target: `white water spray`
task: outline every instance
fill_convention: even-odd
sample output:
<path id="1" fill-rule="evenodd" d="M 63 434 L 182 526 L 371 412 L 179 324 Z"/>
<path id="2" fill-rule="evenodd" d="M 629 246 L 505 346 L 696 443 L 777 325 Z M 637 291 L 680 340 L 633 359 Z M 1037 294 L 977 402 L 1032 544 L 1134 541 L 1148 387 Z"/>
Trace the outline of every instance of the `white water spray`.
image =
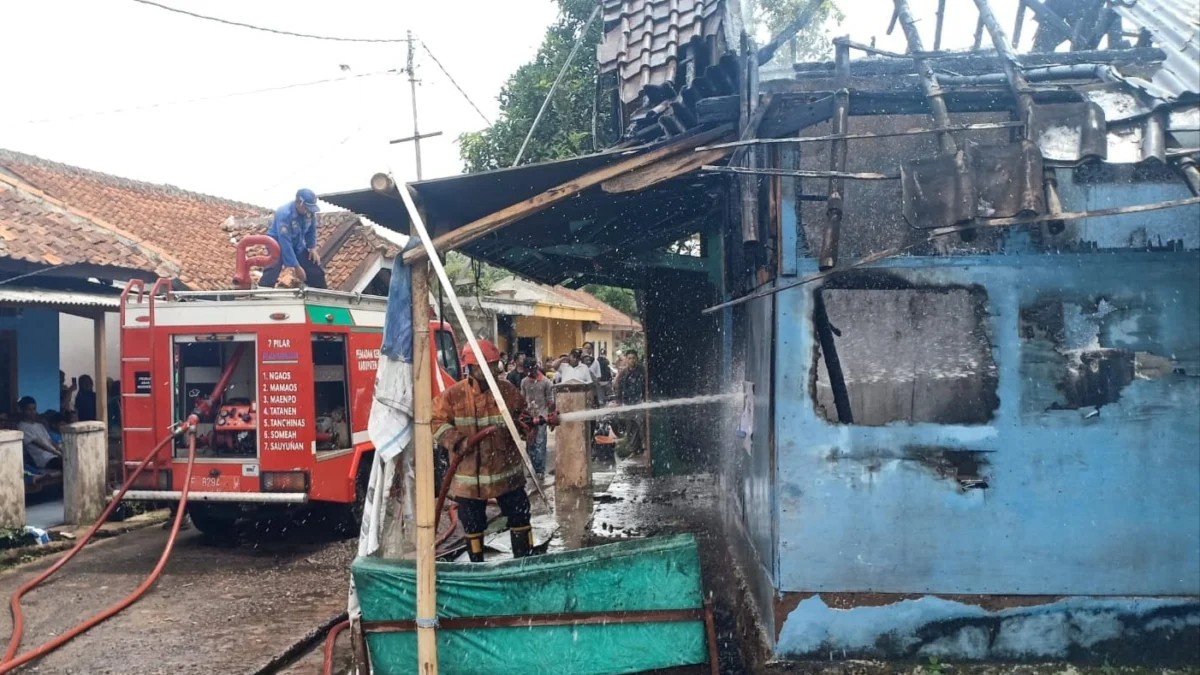
<path id="1" fill-rule="evenodd" d="M 671 407 L 698 405 L 735 400 L 743 396 L 742 392 L 736 392 L 727 394 L 705 395 L 639 403 L 619 406 L 582 410 L 559 414 L 559 422 L 572 422 L 589 420 L 624 413 Z"/>

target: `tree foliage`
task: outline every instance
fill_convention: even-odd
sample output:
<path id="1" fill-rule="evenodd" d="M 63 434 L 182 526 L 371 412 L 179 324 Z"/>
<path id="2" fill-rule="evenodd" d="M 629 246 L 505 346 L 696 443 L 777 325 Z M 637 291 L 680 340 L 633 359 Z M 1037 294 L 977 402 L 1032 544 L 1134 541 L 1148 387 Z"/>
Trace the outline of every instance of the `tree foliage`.
<path id="1" fill-rule="evenodd" d="M 540 108 L 595 5 L 595 0 L 557 0 L 560 12 L 557 20 L 548 28 L 534 60 L 522 66 L 506 81 L 499 94 L 500 112 L 496 121 L 486 129 L 459 136 L 460 156 L 468 173 L 510 167 Z M 568 69 L 522 157 L 522 164 L 578 156 L 592 152 L 596 148 L 592 135 L 598 65 L 594 50 L 602 37 L 602 21 L 596 19 L 588 28 L 580 49 Z M 827 57 L 831 50 L 826 24 L 830 17 L 840 22 L 842 15 L 833 0 L 826 0 L 808 25 L 777 58 L 807 59 Z M 794 19 L 809 0 L 748 0 L 750 7 L 746 28 L 763 43 Z M 464 270 L 454 282 L 473 293 L 485 294 L 505 272 L 462 256 L 448 260 Z M 588 284 L 584 290 L 633 318 L 639 315 L 635 294 L 628 289 Z M 669 251 L 686 255 L 698 255 L 699 239 L 689 237 L 668 247 Z M 611 127 L 611 112 L 606 105 L 600 105 L 595 128 L 602 131 Z"/>
<path id="2" fill-rule="evenodd" d="M 634 292 L 630 289 L 592 284 L 583 286 L 583 290 L 628 316 L 637 319 L 639 314 Z"/>
<path id="3" fill-rule="evenodd" d="M 788 59 L 792 62 L 832 59 L 832 43 L 828 28 L 830 19 L 839 25 L 845 17 L 834 0 L 825 0 L 807 25 L 776 54 L 776 59 Z M 781 31 L 796 18 L 809 2 L 809 0 L 748 0 L 749 14 L 746 21 L 748 30 L 760 44 L 764 44 Z"/>
<path id="4" fill-rule="evenodd" d="M 593 9 L 594 3 L 588 0 L 558 0 L 560 14 L 556 22 L 548 28 L 535 59 L 519 68 L 506 82 L 499 95 L 500 113 L 495 123 L 483 131 L 463 134 L 459 137 L 460 155 L 468 172 L 475 172 L 511 166 L 540 108 Z M 602 22 L 598 18 L 591 24 L 580 48 L 553 97 L 522 158 L 522 164 L 582 155 L 593 151 L 592 123 L 598 67 L 594 49 L 602 34 Z M 598 128 L 605 129 L 611 122 L 605 106 L 601 106 Z"/>

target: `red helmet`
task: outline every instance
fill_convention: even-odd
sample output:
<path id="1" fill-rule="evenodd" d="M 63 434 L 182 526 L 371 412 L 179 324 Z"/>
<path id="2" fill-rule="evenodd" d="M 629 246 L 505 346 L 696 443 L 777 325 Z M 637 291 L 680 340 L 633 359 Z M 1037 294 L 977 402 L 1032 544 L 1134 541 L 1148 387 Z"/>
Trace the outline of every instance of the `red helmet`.
<path id="1" fill-rule="evenodd" d="M 477 340 L 480 349 L 487 363 L 492 363 L 497 362 L 501 359 L 501 355 L 499 351 L 493 343 L 484 339 Z M 474 352 L 469 343 L 462 348 L 461 361 L 462 365 L 478 365 Z"/>

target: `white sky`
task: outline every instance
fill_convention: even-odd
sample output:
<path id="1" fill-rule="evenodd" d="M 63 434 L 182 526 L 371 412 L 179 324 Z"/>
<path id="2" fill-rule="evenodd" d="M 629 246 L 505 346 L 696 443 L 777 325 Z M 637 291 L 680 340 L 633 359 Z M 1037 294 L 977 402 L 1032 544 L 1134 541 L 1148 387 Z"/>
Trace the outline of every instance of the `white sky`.
<path id="1" fill-rule="evenodd" d="M 127 0 L 13 0 L 0 9 L 5 31 L 0 50 L 6 64 L 0 113 L 0 147 L 141 180 L 160 182 L 271 207 L 288 201 L 300 185 L 324 192 L 366 188 L 372 173 L 391 169 L 401 180 L 415 179 L 412 144 L 388 145 L 386 141 L 413 133 L 408 80 L 401 74 L 358 77 L 332 83 L 191 103 L 181 101 L 403 68 L 406 45 L 341 43 L 278 36 L 191 18 Z M 556 12 L 554 0 L 343 0 L 337 3 L 304 0 L 163 0 L 164 4 L 222 18 L 291 31 L 350 37 L 403 37 L 407 28 L 424 41 L 487 116 L 495 119 L 500 86 L 517 67 L 531 59 Z M 443 136 L 422 142 L 424 178 L 460 173 L 456 136 L 485 124 L 420 48 L 417 57 L 419 116 L 422 132 L 443 131 Z M 868 43 L 873 35 L 881 48 L 904 51 L 901 28 L 885 36 L 892 0 L 841 0 L 847 21 L 832 31 Z M 976 15 L 973 1 L 948 2 L 943 48 L 967 48 L 972 42 Z M 910 0 L 915 14 L 921 18 L 926 49 L 932 47 L 936 0 Z M 992 0 L 1005 30 L 1011 29 L 1016 0 Z M 1027 19 L 1023 44 L 1030 41 L 1036 24 Z M 594 58 L 594 53 L 584 49 L 579 58 Z"/>

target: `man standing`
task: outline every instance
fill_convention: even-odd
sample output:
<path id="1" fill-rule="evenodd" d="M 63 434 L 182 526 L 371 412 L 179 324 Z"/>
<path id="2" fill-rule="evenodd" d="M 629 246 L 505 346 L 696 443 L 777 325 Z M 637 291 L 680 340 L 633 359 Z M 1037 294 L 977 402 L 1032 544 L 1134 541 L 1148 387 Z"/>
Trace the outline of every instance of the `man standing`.
<path id="1" fill-rule="evenodd" d="M 309 189 L 302 189 L 297 192 L 295 201 L 278 208 L 267 233 L 280 244 L 280 261 L 265 270 L 259 283 L 260 287 L 274 287 L 284 266 L 291 269 L 296 278 L 305 283 L 308 287 L 322 289 L 326 288 L 325 272 L 321 265 L 316 239 L 318 205 L 315 193 Z"/>
<path id="2" fill-rule="evenodd" d="M 500 352 L 489 340 L 477 340 L 486 363 L 480 365 L 469 345 L 463 349 L 461 363 L 468 368 L 468 375 L 434 398 L 431 423 L 435 443 L 460 459 L 450 486 L 450 494 L 459 505 L 458 513 L 467 538 L 469 558 L 473 562 L 483 562 L 483 536 L 487 526 L 486 506 L 489 499 L 495 498 L 508 522 L 514 559 L 530 555 L 533 548 L 533 537 L 530 522 L 530 502 L 525 490 L 524 466 L 516 444 L 504 427 L 503 417 L 489 388 L 482 368 L 488 367 L 498 379 L 499 393 L 515 419 L 527 411 L 525 399 L 507 379 L 499 378 Z M 476 434 L 490 426 L 499 429 L 478 439 Z M 474 445 L 468 444 L 475 437 Z"/>
<path id="3" fill-rule="evenodd" d="M 555 404 L 553 386 L 551 382 L 540 370 L 535 359 L 529 358 L 525 364 L 525 378 L 521 383 L 521 392 L 526 401 L 530 414 L 536 417 L 548 417 L 555 411 Z M 548 429 L 545 425 L 539 425 L 532 443 L 528 447 L 531 462 L 539 476 L 544 474 L 547 447 Z"/>
<path id="4" fill-rule="evenodd" d="M 506 375 L 506 379 L 519 390 L 521 389 L 526 375 L 527 367 L 524 357 L 518 355 L 513 357 L 510 363 L 512 367 Z"/>
<path id="5" fill-rule="evenodd" d="M 581 362 L 583 353 L 581 349 L 573 349 L 569 354 L 566 361 L 556 364 L 554 384 L 570 382 L 585 384 L 592 384 L 593 380 L 589 367 Z"/>
<path id="6" fill-rule="evenodd" d="M 642 402 L 645 398 L 645 369 L 639 361 L 637 352 L 631 349 L 625 352 L 625 361 L 617 385 L 617 400 L 619 405 L 629 405 Z M 644 430 L 645 420 L 643 412 L 636 412 L 629 415 L 626 421 L 625 430 L 629 440 L 629 448 L 632 454 L 641 454 L 645 451 L 644 440 Z"/>

